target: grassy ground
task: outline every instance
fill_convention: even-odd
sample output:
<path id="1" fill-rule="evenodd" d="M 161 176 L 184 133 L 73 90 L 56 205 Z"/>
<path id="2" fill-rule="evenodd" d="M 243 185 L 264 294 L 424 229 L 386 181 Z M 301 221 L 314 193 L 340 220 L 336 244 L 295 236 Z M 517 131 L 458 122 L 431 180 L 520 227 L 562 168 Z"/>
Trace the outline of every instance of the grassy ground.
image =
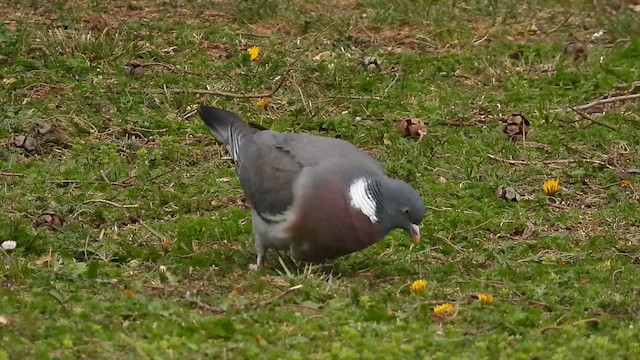
<path id="1" fill-rule="evenodd" d="M 333 0 L 319 5 L 301 0 L 187 1 L 31 1 L 0 4 L 0 140 L 0 241 L 15 240 L 18 248 L 0 255 L 0 359 L 54 358 L 69 359 L 154 358 L 376 359 L 401 358 L 633 358 L 640 348 L 637 318 L 640 308 L 639 128 L 638 101 L 618 101 L 585 109 L 582 116 L 568 109 L 602 97 L 638 93 L 630 84 L 640 79 L 640 14 L 614 1 L 429 1 Z M 246 271 L 254 256 L 249 215 L 230 162 L 193 111 L 199 102 L 224 106 L 272 129 L 339 136 L 373 153 L 393 176 L 410 181 L 423 195 L 429 211 L 422 225 L 423 243 L 412 248 L 406 235 L 397 231 L 375 246 L 320 267 L 299 266 L 271 254 L 267 268 L 253 274 Z M 502 119 L 512 113 L 523 113 L 533 124 L 524 141 L 510 141 L 504 137 Z M 428 136 L 420 142 L 400 137 L 393 121 L 417 117 L 428 123 Z M 282 86 L 265 100 L 194 94 L 195 89 L 239 93 L 268 93 L 282 81 Z M 494 196 L 499 185 L 513 186 L 525 199 L 510 203 Z M 562 53 L 569 42 L 580 42 L 589 53 L 576 61 Z M 560 191 L 553 199 L 542 194 L 542 183 L 552 177 L 560 180 Z M 371 55 L 381 63 L 379 71 L 366 71 L 361 61 Z M 434 306 L 451 302 L 455 312 L 434 314 Z M 425 278 L 426 290 L 412 293 L 409 283 Z M 475 300 L 477 292 L 494 295 L 493 303 Z M 250 61 L 247 48 L 260 47 L 258 60 Z"/>

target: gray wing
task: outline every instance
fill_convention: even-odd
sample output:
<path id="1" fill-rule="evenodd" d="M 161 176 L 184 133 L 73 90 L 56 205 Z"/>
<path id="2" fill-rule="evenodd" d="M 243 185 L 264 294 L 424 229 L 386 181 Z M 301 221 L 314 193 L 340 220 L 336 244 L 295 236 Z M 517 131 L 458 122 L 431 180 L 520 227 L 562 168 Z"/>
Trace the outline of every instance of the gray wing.
<path id="1" fill-rule="evenodd" d="M 293 185 L 302 169 L 306 167 L 314 167 L 324 161 L 339 159 L 350 162 L 354 162 L 374 173 L 384 174 L 384 170 L 380 163 L 364 152 L 351 144 L 342 140 L 305 134 L 283 134 L 271 131 L 260 131 L 244 141 L 241 146 L 237 170 L 238 177 L 245 192 L 246 198 L 259 215 L 266 221 L 273 221 L 273 216 L 282 214 L 293 204 Z"/>

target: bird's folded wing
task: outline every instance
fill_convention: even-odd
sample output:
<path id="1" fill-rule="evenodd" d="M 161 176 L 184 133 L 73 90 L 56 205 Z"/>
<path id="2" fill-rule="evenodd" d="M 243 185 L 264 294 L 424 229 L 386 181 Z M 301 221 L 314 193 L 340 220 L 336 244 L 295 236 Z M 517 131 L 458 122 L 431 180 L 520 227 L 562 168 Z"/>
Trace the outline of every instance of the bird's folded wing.
<path id="1" fill-rule="evenodd" d="M 238 175 L 248 201 L 259 215 L 265 220 L 274 219 L 283 214 L 290 208 L 293 202 L 293 184 L 304 167 L 314 167 L 324 161 L 334 160 L 338 158 L 352 161 L 359 166 L 365 166 L 377 173 L 383 174 L 384 170 L 378 162 L 367 154 L 349 143 L 335 139 L 304 134 L 284 134 L 271 131 L 262 131 L 243 142 L 239 152 Z"/>

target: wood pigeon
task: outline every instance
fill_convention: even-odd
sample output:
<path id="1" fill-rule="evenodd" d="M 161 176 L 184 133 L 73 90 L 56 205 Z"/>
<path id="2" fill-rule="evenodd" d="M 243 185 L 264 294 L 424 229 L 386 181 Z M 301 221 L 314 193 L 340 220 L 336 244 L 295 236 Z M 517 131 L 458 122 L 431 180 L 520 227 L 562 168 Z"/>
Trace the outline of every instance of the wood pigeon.
<path id="1" fill-rule="evenodd" d="M 419 225 L 425 214 L 424 202 L 417 191 L 404 181 L 388 178 L 381 164 L 363 151 L 343 140 L 301 133 L 280 133 L 264 129 L 260 126 L 244 122 L 237 114 L 221 109 L 202 105 L 199 109 L 199 115 L 216 137 L 225 144 L 235 163 L 236 172 L 248 202 L 251 206 L 252 223 L 257 255 L 257 267 L 264 266 L 268 249 L 288 250 L 293 258 L 298 261 L 318 263 L 360 250 L 381 240 L 394 228 L 406 229 L 416 244 L 420 241 Z"/>

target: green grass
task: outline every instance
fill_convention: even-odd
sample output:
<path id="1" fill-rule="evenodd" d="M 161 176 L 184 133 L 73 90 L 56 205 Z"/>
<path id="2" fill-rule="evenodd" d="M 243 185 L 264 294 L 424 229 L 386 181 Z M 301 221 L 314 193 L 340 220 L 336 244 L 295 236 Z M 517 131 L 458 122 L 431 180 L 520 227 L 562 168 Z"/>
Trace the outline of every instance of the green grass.
<path id="1" fill-rule="evenodd" d="M 622 184 L 618 172 L 640 169 L 639 102 L 619 102 L 586 110 L 591 118 L 612 128 L 585 120 L 566 107 L 582 105 L 640 79 L 640 14 L 606 1 L 418 1 L 332 0 L 320 5 L 297 0 L 225 1 L 48 2 L 35 0 L 1 5 L 4 25 L 0 25 L 0 138 L 6 145 L 0 148 L 0 241 L 15 240 L 19 247 L 0 256 L 0 359 L 222 358 L 273 359 L 503 358 L 507 359 L 634 358 L 639 349 L 640 216 L 637 173 Z M 230 161 L 194 112 L 198 103 L 216 104 L 273 129 L 338 136 L 372 152 L 394 177 L 408 180 L 424 197 L 428 210 L 422 226 L 423 242 L 413 248 L 406 234 L 398 231 L 368 249 L 313 268 L 270 254 L 267 267 L 254 274 L 247 271 L 254 258 L 250 218 Z M 207 89 L 239 93 L 267 92 L 287 73 L 284 83 L 262 110 L 255 100 L 170 92 L 174 89 Z M 523 113 L 533 124 L 524 142 L 513 142 L 503 137 L 501 120 L 511 113 Z M 393 122 L 412 116 L 428 122 L 428 137 L 419 143 L 399 136 Z M 33 135 L 43 153 L 30 155 L 8 143 L 18 135 Z M 570 41 L 584 42 L 590 56 L 577 63 L 561 54 Z M 527 199 L 514 204 L 495 198 L 498 185 L 511 185 Z M 65 224 L 51 229 L 33 222 L 46 210 L 55 211 Z M 555 200 L 545 198 L 541 183 L 557 177 L 562 187 Z M 361 65 L 365 56 L 374 56 L 382 63 L 380 72 L 366 72 Z M 123 66 L 133 61 L 147 65 L 142 75 L 128 76 Z M 453 302 L 455 314 L 434 316 L 434 304 Z M 422 277 L 428 284 L 424 292 L 412 294 L 408 285 Z M 481 304 L 472 297 L 477 291 L 494 295 L 493 304 Z M 245 50 L 254 45 L 262 49 L 258 61 L 251 62 Z M 35 130 L 44 121 L 60 131 L 41 135 Z M 527 162 L 521 166 L 493 160 L 487 155 Z M 275 300 L 278 295 L 297 285 L 303 286 Z M 520 49 L 519 60 L 509 56 Z"/>

